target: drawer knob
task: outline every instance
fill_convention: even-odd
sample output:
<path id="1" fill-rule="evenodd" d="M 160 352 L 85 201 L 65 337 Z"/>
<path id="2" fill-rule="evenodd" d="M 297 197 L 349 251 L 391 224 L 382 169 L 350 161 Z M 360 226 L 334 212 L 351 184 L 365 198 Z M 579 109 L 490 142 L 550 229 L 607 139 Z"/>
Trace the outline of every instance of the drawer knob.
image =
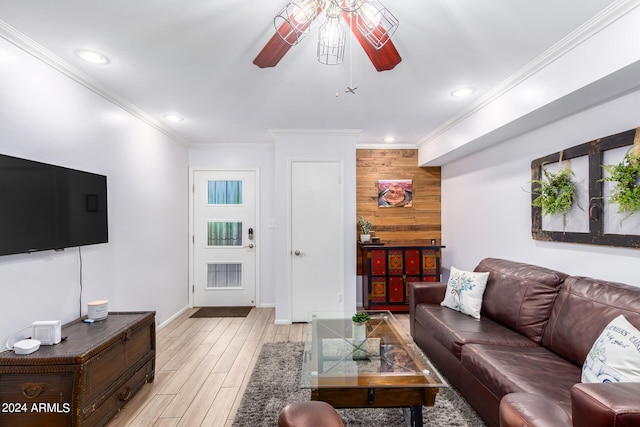
<path id="1" fill-rule="evenodd" d="M 131 389 L 130 387 L 126 387 L 125 389 L 120 392 L 118 396 L 119 400 L 124 401 L 128 401 L 131 396 Z"/>
<path id="2" fill-rule="evenodd" d="M 32 399 L 38 396 L 43 393 L 47 386 L 46 383 L 26 383 L 21 385 L 21 389 L 23 396 L 27 398 Z"/>

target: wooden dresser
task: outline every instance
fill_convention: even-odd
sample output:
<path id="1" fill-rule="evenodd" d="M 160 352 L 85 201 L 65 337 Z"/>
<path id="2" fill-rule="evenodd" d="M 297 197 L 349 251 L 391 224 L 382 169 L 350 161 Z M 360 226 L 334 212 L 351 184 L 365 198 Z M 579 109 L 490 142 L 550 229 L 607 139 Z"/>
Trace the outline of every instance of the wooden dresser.
<path id="1" fill-rule="evenodd" d="M 41 346 L 39 350 L 29 355 L 16 355 L 11 351 L 0 352 L 0 426 L 48 426 L 104 426 L 146 382 L 153 382 L 155 369 L 155 312 L 111 312 L 105 320 L 88 324 L 78 320 L 62 326 L 63 342 L 52 346 Z"/>
<path id="2" fill-rule="evenodd" d="M 363 307 L 368 310 L 386 310 L 398 312 L 409 312 L 409 289 L 408 284 L 411 282 L 440 281 L 441 275 L 441 250 L 446 246 L 432 245 L 394 244 L 365 244 L 360 243 L 359 248 L 363 272 L 362 283 Z"/>

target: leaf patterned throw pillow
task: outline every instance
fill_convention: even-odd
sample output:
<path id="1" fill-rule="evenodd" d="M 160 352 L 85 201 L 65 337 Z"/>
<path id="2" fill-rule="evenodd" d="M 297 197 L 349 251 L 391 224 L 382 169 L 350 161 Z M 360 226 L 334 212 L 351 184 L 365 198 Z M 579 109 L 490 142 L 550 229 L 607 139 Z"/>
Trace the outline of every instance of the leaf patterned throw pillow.
<path id="1" fill-rule="evenodd" d="M 470 272 L 459 270 L 452 266 L 444 300 L 441 303 L 441 305 L 456 310 L 473 317 L 479 319 L 483 296 L 486 286 L 489 274 L 488 272 Z"/>
<path id="2" fill-rule="evenodd" d="M 633 326 L 623 315 L 619 315 L 608 324 L 593 345 L 584 362 L 582 372 L 582 383 L 631 382 L 640 382 L 640 331 Z"/>

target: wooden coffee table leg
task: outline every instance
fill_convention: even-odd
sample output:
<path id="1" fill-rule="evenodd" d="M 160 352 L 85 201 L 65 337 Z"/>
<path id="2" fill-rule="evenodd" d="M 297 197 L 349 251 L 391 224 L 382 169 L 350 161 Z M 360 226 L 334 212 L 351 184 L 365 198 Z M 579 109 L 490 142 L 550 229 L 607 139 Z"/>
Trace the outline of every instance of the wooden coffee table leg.
<path id="1" fill-rule="evenodd" d="M 403 412 L 405 423 L 407 427 L 423 427 L 422 405 L 418 405 L 420 406 L 415 406 L 403 408 Z"/>

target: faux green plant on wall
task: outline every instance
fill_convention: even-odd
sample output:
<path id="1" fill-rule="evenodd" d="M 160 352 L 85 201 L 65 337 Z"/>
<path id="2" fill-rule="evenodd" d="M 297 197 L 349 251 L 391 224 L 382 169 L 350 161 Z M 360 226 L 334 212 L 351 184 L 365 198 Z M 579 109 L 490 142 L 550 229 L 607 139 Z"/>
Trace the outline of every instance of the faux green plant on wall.
<path id="1" fill-rule="evenodd" d="M 601 166 L 611 175 L 600 180 L 601 181 L 613 182 L 614 186 L 609 196 L 608 203 L 618 205 L 618 213 L 625 213 L 627 214 L 623 220 L 640 211 L 640 150 L 632 150 L 626 154 L 623 160 L 619 164 Z"/>
<path id="2" fill-rule="evenodd" d="M 533 188 L 533 194 L 538 196 L 532 202 L 532 206 L 541 208 L 543 215 L 555 215 L 562 214 L 566 223 L 566 215 L 577 200 L 577 190 L 571 178 L 576 175 L 569 167 L 559 170 L 556 174 L 543 168 L 542 169 L 545 178 L 531 181 L 538 185 Z"/>

